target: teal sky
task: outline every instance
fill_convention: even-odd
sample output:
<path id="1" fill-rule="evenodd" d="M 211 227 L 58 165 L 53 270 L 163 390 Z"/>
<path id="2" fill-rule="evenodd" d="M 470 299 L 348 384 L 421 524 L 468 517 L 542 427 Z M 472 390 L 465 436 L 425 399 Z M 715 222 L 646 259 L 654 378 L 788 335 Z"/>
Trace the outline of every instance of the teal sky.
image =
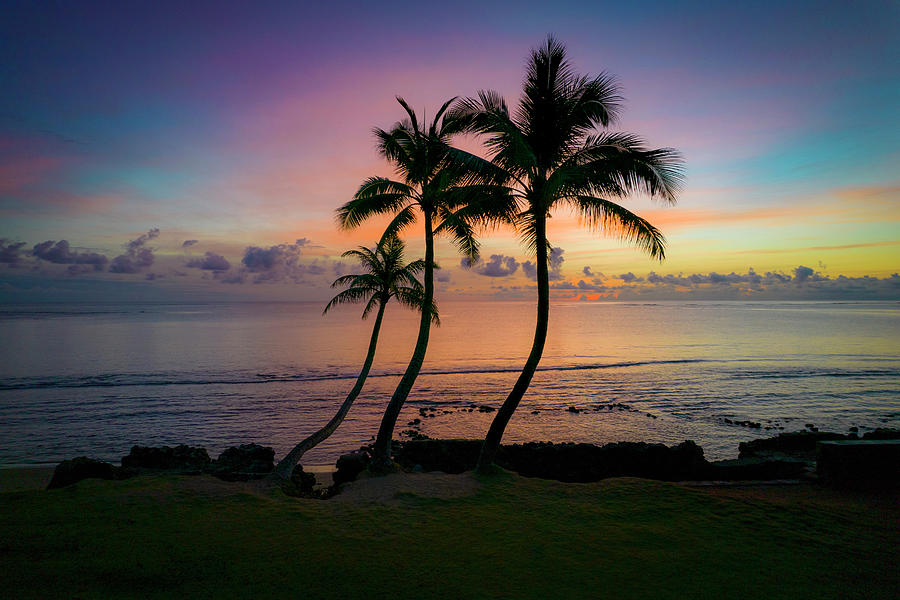
<path id="1" fill-rule="evenodd" d="M 900 298 L 894 274 L 900 269 L 900 7 L 894 2 L 702 3 L 689 2 L 482 4 L 332 3 L 313 6 L 277 1 L 248 5 L 214 2 L 41 3 L 13 1 L 0 7 L 0 203 L 0 301 L 75 300 L 96 297 L 323 299 L 336 274 L 350 267 L 337 258 L 344 249 L 376 240 L 380 222 L 348 235 L 335 229 L 333 214 L 366 176 L 392 173 L 374 152 L 371 128 L 389 126 L 402 115 L 393 96 L 404 95 L 419 112 L 433 112 L 445 99 L 490 87 L 515 103 L 528 51 L 551 32 L 567 44 L 575 69 L 586 74 L 613 72 L 623 86 L 627 104 L 618 129 L 642 134 L 652 146 L 677 147 L 686 158 L 688 183 L 676 207 L 662 208 L 637 197 L 627 205 L 662 228 L 669 240 L 668 260 L 660 265 L 617 242 L 588 233 L 570 215 L 558 214 L 549 235 L 560 251 L 556 297 L 875 298 Z M 447 243 L 438 248 L 444 296 L 533 297 L 524 251 L 510 231 L 486 236 L 484 263 L 465 270 Z M 252 247 L 271 252 L 278 269 L 262 274 L 246 267 Z M 481 152 L 476 139 L 459 142 Z M 422 247 L 411 233 L 411 252 Z"/>

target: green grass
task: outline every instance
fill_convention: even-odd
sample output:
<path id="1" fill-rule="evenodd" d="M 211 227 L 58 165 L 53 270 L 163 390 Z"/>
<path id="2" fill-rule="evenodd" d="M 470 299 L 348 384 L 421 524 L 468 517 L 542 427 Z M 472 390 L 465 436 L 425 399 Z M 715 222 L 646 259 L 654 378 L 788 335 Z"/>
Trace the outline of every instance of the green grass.
<path id="1" fill-rule="evenodd" d="M 897 506 L 822 492 L 723 494 L 637 479 L 609 480 L 599 484 L 563 484 L 502 474 L 485 479 L 485 486 L 474 496 L 443 500 L 404 496 L 400 503 L 362 506 L 289 498 L 277 491 L 267 495 L 244 493 L 208 495 L 191 491 L 182 478 L 171 476 L 113 482 L 90 480 L 59 490 L 0 494 L 0 597 L 25 598 L 165 598 L 617 598 L 892 598 L 898 595 Z"/>

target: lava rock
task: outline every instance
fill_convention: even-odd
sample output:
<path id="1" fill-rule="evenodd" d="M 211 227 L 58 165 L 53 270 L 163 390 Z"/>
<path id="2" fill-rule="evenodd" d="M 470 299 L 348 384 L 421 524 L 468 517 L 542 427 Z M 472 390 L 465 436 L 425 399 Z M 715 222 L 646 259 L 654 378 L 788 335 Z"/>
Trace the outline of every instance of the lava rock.
<path id="1" fill-rule="evenodd" d="M 291 473 L 291 478 L 280 487 L 289 496 L 297 496 L 303 498 L 309 498 L 317 495 L 312 491 L 316 486 L 316 475 L 303 470 L 303 465 L 297 465 Z"/>
<path id="2" fill-rule="evenodd" d="M 770 458 L 784 455 L 803 458 L 814 461 L 817 441 L 825 441 L 858 439 L 852 434 L 846 435 L 837 433 L 825 432 L 800 431 L 783 433 L 771 438 L 762 438 L 739 444 L 739 458 Z"/>
<path id="3" fill-rule="evenodd" d="M 550 442 L 540 442 L 500 446 L 496 461 L 499 466 L 526 476 L 573 482 L 597 481 L 608 477 L 633 476 L 667 480 L 682 480 L 696 478 L 703 474 L 707 465 L 701 448 L 690 440 L 677 446 L 667 447 L 663 445 L 625 442 L 600 446 L 589 444 L 554 444 Z M 443 471 L 449 473 L 460 473 L 474 468 L 482 445 L 481 440 L 427 440 L 405 442 L 394 453 L 394 459 L 407 471 L 419 464 L 424 471 Z"/>
<path id="4" fill-rule="evenodd" d="M 461 473 L 474 468 L 481 448 L 481 440 L 455 440 L 427 439 L 425 440 L 414 440 L 403 443 L 393 454 L 394 459 L 404 470 L 411 470 L 417 465 L 424 471 L 442 471 L 448 473 Z"/>
<path id="5" fill-rule="evenodd" d="M 371 460 L 370 455 L 366 452 L 360 451 L 341 455 L 336 462 L 336 470 L 332 476 L 335 487 L 336 486 L 346 482 L 354 481 L 362 471 L 367 468 Z"/>
<path id="6" fill-rule="evenodd" d="M 311 473 L 305 472 L 301 464 L 296 465 L 291 474 L 290 480 L 293 485 L 298 489 L 300 493 L 312 493 L 316 483 L 316 479 L 315 474 Z"/>
<path id="7" fill-rule="evenodd" d="M 838 487 L 861 488 L 900 488 L 900 439 L 870 439 L 863 440 L 827 441 L 818 444 L 817 473 L 822 481 Z"/>
<path id="8" fill-rule="evenodd" d="M 274 469 L 274 449 L 253 443 L 227 448 L 218 458 L 207 466 L 206 471 L 219 478 L 229 481 L 244 481 L 263 478 Z"/>
<path id="9" fill-rule="evenodd" d="M 762 427 L 761 423 L 748 420 L 734 421 L 728 418 L 722 418 L 722 422 L 726 424 L 758 429 Z"/>
<path id="10" fill-rule="evenodd" d="M 131 474 L 110 463 L 82 456 L 63 461 L 56 467 L 47 489 L 55 489 L 71 485 L 84 479 L 93 478 L 112 480 L 123 479 Z"/>
<path id="11" fill-rule="evenodd" d="M 889 428 L 878 428 L 870 432 L 865 433 L 861 438 L 865 440 L 893 440 L 900 439 L 900 430 Z"/>
<path id="12" fill-rule="evenodd" d="M 598 446 L 590 444 L 574 444 L 530 443 L 500 447 L 496 461 L 499 466 L 517 471 L 520 475 L 571 482 L 589 482 L 611 477 L 630 476 L 672 481 L 698 478 L 707 465 L 700 447 L 692 441 L 686 441 L 676 446 L 668 447 L 662 444 L 622 442 Z"/>
<path id="13" fill-rule="evenodd" d="M 122 466 L 128 468 L 156 470 L 175 470 L 189 472 L 201 472 L 211 461 L 205 448 L 188 446 L 183 444 L 173 447 L 166 446 L 158 447 L 146 447 L 136 445 L 132 447 L 129 455 L 123 457 L 121 461 Z"/>
<path id="14" fill-rule="evenodd" d="M 302 466 L 298 464 L 294 469 L 289 480 L 283 482 L 280 489 L 288 496 L 310 499 L 327 499 L 336 493 L 336 490 L 331 487 L 315 489 L 316 479 L 315 474 L 305 472 Z"/>
<path id="15" fill-rule="evenodd" d="M 400 432 L 399 436 L 405 436 L 412 440 L 425 440 L 431 438 L 417 429 L 408 429 Z"/>

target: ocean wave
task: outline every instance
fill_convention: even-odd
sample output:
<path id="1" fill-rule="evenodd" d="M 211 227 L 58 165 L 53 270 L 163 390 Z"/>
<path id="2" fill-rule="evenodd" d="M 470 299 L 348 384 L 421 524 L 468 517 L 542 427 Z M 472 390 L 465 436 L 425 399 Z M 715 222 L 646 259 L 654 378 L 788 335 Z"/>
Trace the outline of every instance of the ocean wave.
<path id="1" fill-rule="evenodd" d="M 807 368 L 802 369 L 761 370 L 748 370 L 731 372 L 731 376 L 738 379 L 792 379 L 815 378 L 900 378 L 900 370 L 892 369 L 856 369 L 848 370 Z"/>
<path id="2" fill-rule="evenodd" d="M 0 379 L 0 391 L 61 388 L 105 388 L 114 387 L 214 385 L 248 385 L 334 381 L 355 379 L 358 373 L 331 371 L 298 373 L 277 372 L 219 373 L 212 374 L 176 373 L 133 373 L 54 377 L 23 377 Z M 719 371 L 720 376 L 741 380 L 791 379 L 810 378 L 852 378 L 867 379 L 900 378 L 900 370 L 865 368 L 856 369 L 808 368 L 759 369 L 727 367 Z M 546 366 L 536 369 L 541 372 L 566 372 L 632 368 L 687 364 L 723 364 L 746 363 L 755 360 L 746 358 L 722 359 L 689 358 L 685 359 L 654 360 Z M 517 365 L 431 370 L 423 370 L 419 376 L 489 375 L 520 372 L 521 367 Z M 373 379 L 400 377 L 403 371 L 371 372 L 368 377 Z"/>
<path id="3" fill-rule="evenodd" d="M 202 385 L 236 385 L 322 381 L 356 379 L 357 373 L 330 372 L 326 373 L 290 373 L 216 374 L 212 377 L 180 373 L 101 374 L 82 376 L 58 377 L 25 377 L 0 379 L 0 390 L 16 390 L 60 388 Z M 575 371 L 638 367 L 657 365 L 714 362 L 704 359 L 678 359 L 676 360 L 632 361 L 596 364 L 567 365 L 539 367 L 537 371 Z M 419 376 L 442 376 L 514 373 L 521 370 L 520 366 L 500 367 L 495 367 L 434 370 L 423 370 Z M 400 377 L 403 371 L 369 373 L 369 378 Z"/>

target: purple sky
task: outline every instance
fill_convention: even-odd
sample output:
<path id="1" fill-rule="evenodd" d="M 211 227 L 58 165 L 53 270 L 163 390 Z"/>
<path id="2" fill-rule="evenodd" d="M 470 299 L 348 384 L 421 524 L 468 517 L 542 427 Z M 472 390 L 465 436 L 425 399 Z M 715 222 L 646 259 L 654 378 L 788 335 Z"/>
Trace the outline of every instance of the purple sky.
<path id="1" fill-rule="evenodd" d="M 528 51 L 551 32 L 563 41 L 578 72 L 613 72 L 623 84 L 627 105 L 618 128 L 644 135 L 652 145 L 677 147 L 687 159 L 688 184 L 676 208 L 663 208 L 637 198 L 628 206 L 660 226 L 670 240 L 668 261 L 657 265 L 630 248 L 584 231 L 570 215 L 559 214 L 549 235 L 561 256 L 557 284 L 559 297 L 633 294 L 666 297 L 896 297 L 900 214 L 900 9 L 896 3 L 628 3 L 444 4 L 256 3 L 252 4 L 139 2 L 8 3 L 0 11 L 0 239 L 0 300 L 79 299 L 116 294 L 170 299 L 226 296 L 289 299 L 323 299 L 335 274 L 349 267 L 336 259 L 344 249 L 376 240 L 379 222 L 350 235 L 335 229 L 333 214 L 367 175 L 392 173 L 373 151 L 372 126 L 387 127 L 402 114 L 393 97 L 401 94 L 420 112 L 430 113 L 447 98 L 491 87 L 515 103 Z M 444 295 L 532 297 L 523 251 L 510 231 L 485 237 L 485 263 L 465 270 L 447 243 L 438 249 Z M 479 150 L 476 140 L 461 140 L 466 147 Z M 254 263 L 263 251 L 273 262 Z M 411 253 L 422 248 L 413 234 Z"/>

